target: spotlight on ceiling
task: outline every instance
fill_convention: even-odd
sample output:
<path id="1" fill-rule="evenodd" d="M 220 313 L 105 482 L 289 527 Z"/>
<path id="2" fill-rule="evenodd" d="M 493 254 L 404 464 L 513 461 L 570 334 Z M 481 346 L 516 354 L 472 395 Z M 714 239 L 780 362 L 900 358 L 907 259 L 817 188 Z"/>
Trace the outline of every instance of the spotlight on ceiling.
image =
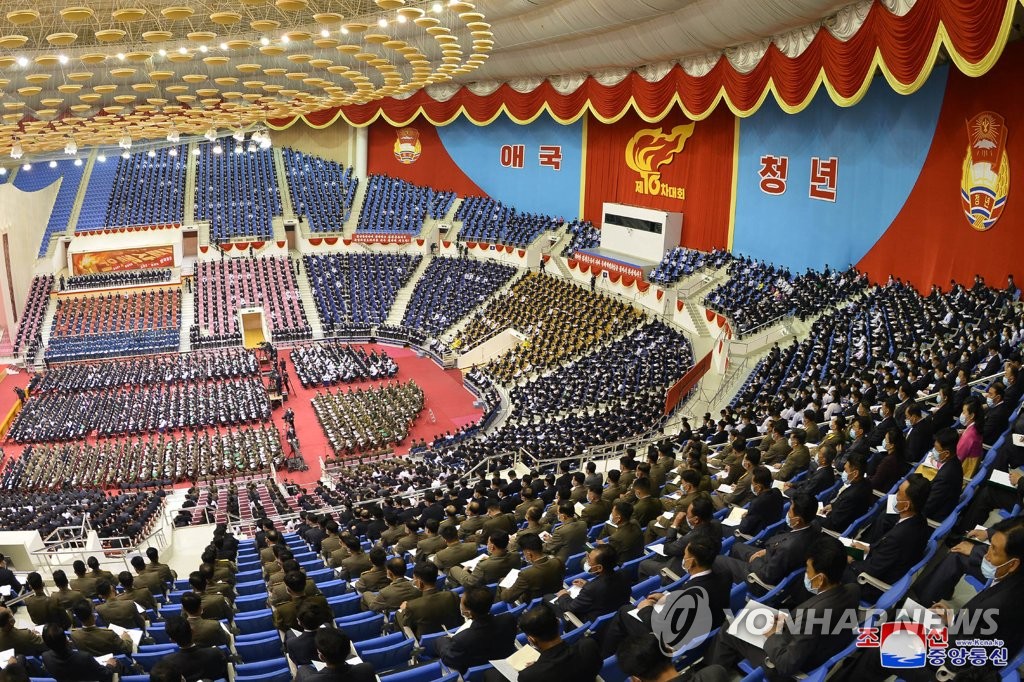
<path id="1" fill-rule="evenodd" d="M 217 132 L 216 129 L 211 127 L 204 134 L 204 136 L 207 140 L 212 142 L 216 140 L 217 136 Z"/>
<path id="2" fill-rule="evenodd" d="M 234 154 L 238 155 L 242 154 L 244 150 L 242 145 L 239 143 L 235 145 L 234 150 Z"/>
<path id="3" fill-rule="evenodd" d="M 219 143 L 214 146 L 212 150 L 214 154 L 221 154 L 223 151 L 223 149 Z"/>
<path id="4" fill-rule="evenodd" d="M 70 156 L 77 154 L 78 148 L 76 141 L 73 138 L 69 138 L 66 143 L 64 147 L 64 153 Z"/>
<path id="5" fill-rule="evenodd" d="M 119 147 L 125 150 L 130 150 L 132 145 L 132 138 L 127 134 L 123 135 L 118 142 Z"/>
<path id="6" fill-rule="evenodd" d="M 5 176 L 7 173 L 8 172 L 6 167 L 0 167 L 0 176 Z"/>
<path id="7" fill-rule="evenodd" d="M 82 164 L 82 159 L 80 158 L 75 158 L 73 163 L 76 167 L 80 167 Z"/>
<path id="8" fill-rule="evenodd" d="M 192 151 L 192 155 L 196 156 L 200 155 L 201 151 L 199 147 L 194 147 Z"/>
<path id="9" fill-rule="evenodd" d="M 233 132 L 232 136 L 235 141 L 240 141 L 244 140 L 245 135 L 243 130 L 239 129 Z"/>
<path id="10" fill-rule="evenodd" d="M 176 157 L 178 153 L 177 149 L 175 148 L 170 148 L 168 151 L 168 155 L 172 157 Z"/>
<path id="11" fill-rule="evenodd" d="M 51 160 L 48 164 L 49 168 L 51 168 L 52 169 L 57 167 L 57 163 L 55 160 Z"/>
<path id="12" fill-rule="evenodd" d="M 22 170 L 29 171 L 33 168 L 31 163 L 26 163 L 22 166 Z"/>
<path id="13" fill-rule="evenodd" d="M 147 153 L 148 157 L 153 158 L 157 155 L 155 149 L 150 149 Z"/>
<path id="14" fill-rule="evenodd" d="M 103 154 L 99 154 L 97 158 L 97 161 L 101 163 L 105 163 L 107 157 Z"/>
<path id="15" fill-rule="evenodd" d="M 168 142 L 177 143 L 180 141 L 180 132 L 176 128 L 172 128 L 167 134 L 166 138 Z"/>
<path id="16" fill-rule="evenodd" d="M 248 146 L 247 145 L 247 150 L 249 153 L 253 153 L 257 151 L 258 148 L 256 143 L 254 140 L 250 140 Z"/>
<path id="17" fill-rule="evenodd" d="M 121 158 L 127 160 L 130 158 L 130 153 L 126 150 L 121 154 Z"/>
<path id="18" fill-rule="evenodd" d="M 15 141 L 10 152 L 10 157 L 16 160 L 22 158 L 24 151 L 19 141 Z"/>

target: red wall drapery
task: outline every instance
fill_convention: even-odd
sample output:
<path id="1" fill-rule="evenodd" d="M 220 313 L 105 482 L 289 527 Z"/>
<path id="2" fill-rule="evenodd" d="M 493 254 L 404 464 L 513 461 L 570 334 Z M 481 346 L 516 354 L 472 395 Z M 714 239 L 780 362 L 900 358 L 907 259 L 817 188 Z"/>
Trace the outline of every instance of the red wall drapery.
<path id="1" fill-rule="evenodd" d="M 723 57 L 705 76 L 690 76 L 678 65 L 661 80 L 651 84 L 635 73 L 613 86 L 603 86 L 591 77 L 576 91 L 562 96 L 546 81 L 532 91 L 521 93 L 505 84 L 489 95 L 475 95 L 464 87 L 446 101 L 435 100 L 423 89 L 404 100 L 388 98 L 366 104 L 329 109 L 299 117 L 270 121 L 271 127 L 284 128 L 302 120 L 314 127 L 324 127 L 340 119 L 352 125 L 365 126 L 382 117 L 394 125 L 405 125 L 421 114 L 439 126 L 463 114 L 479 124 L 488 123 L 503 111 L 520 123 L 535 119 L 546 107 L 556 119 L 564 122 L 576 120 L 588 110 L 606 122 L 616 120 L 628 111 L 634 111 L 648 121 L 658 120 L 677 103 L 690 118 L 701 119 L 711 114 L 721 97 L 733 112 L 744 117 L 756 111 L 769 91 L 786 111 L 802 110 L 815 94 L 823 79 L 833 100 L 842 105 L 853 105 L 862 97 L 877 68 L 894 88 L 906 94 L 920 88 L 938 57 L 937 41 L 942 44 L 958 69 L 975 77 L 992 69 L 1008 38 L 1017 0 L 933 0 L 918 3 L 904 16 L 895 15 L 879 2 L 873 4 L 862 27 L 844 43 L 822 28 L 804 52 L 792 59 L 771 44 L 759 64 L 748 73 L 740 73 Z"/>

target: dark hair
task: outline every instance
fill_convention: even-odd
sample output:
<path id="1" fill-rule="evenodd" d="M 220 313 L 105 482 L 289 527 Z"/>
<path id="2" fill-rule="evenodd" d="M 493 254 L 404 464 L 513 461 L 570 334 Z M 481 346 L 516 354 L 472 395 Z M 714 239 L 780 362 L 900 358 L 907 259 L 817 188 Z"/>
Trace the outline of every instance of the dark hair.
<path id="1" fill-rule="evenodd" d="M 168 637 L 180 647 L 184 648 L 191 645 L 193 637 L 191 626 L 186 619 L 179 616 L 168 616 L 165 621 L 165 630 Z"/>
<path id="2" fill-rule="evenodd" d="M 43 581 L 41 576 L 38 572 L 32 571 L 34 572 L 29 573 L 26 579 L 28 586 L 35 591 L 43 590 Z"/>
<path id="3" fill-rule="evenodd" d="M 621 643 L 616 652 L 619 669 L 628 676 L 644 680 L 651 680 L 656 679 L 663 673 L 674 668 L 672 659 L 665 654 L 657 638 L 652 633 L 628 638 Z"/>
<path id="4" fill-rule="evenodd" d="M 488 587 L 481 586 L 467 588 L 464 593 L 464 599 L 466 607 L 475 619 L 483 618 L 489 615 L 494 602 L 494 595 Z"/>
<path id="5" fill-rule="evenodd" d="M 558 505 L 558 513 L 571 518 L 575 516 L 575 504 L 571 502 L 564 502 Z"/>
<path id="6" fill-rule="evenodd" d="M 805 430 L 801 428 L 797 428 L 792 430 L 791 436 L 797 440 L 799 444 L 804 445 L 806 442 L 807 435 Z M 813 417 L 813 413 L 809 410 L 805 412 L 805 416 L 808 416 L 808 412 L 810 414 L 809 419 Z"/>
<path id="7" fill-rule="evenodd" d="M 955 453 L 957 444 L 959 439 L 959 434 L 952 428 L 948 427 L 940 430 L 934 435 L 934 441 L 940 445 L 944 451 Z"/>
<path id="8" fill-rule="evenodd" d="M 519 626 L 523 633 L 541 642 L 547 642 L 559 637 L 559 620 L 552 606 L 542 601 L 540 604 L 524 612 L 519 621 Z"/>
<path id="9" fill-rule="evenodd" d="M 113 591 L 113 585 L 106 579 L 100 579 L 96 584 L 96 591 L 99 596 L 103 596 L 108 594 Z"/>
<path id="10" fill-rule="evenodd" d="M 798 517 L 805 523 L 810 523 L 816 517 L 818 508 L 818 502 L 814 496 L 806 492 L 799 492 L 792 497 L 791 504 L 794 516 Z"/>
<path id="11" fill-rule="evenodd" d="M 72 606 L 71 610 L 73 615 L 79 622 L 84 623 L 90 620 L 93 615 L 93 609 L 92 602 L 84 598 L 76 601 Z"/>
<path id="12" fill-rule="evenodd" d="M 1024 527 L 1019 517 L 1012 517 L 999 522 L 991 528 L 991 535 L 998 532 L 1006 535 L 1006 541 L 1004 550 L 1008 558 L 1015 558 L 1024 564 Z M 1018 570 L 1024 569 L 1022 565 Z"/>
<path id="13" fill-rule="evenodd" d="M 862 473 L 866 472 L 866 455 L 862 452 L 856 451 L 850 453 L 845 463 L 857 471 Z"/>
<path id="14" fill-rule="evenodd" d="M 351 641 L 348 635 L 340 629 L 332 628 L 318 628 L 314 637 L 314 643 L 324 662 L 334 665 L 344 664 L 351 652 Z"/>
<path id="15" fill-rule="evenodd" d="M 917 473 L 913 473 L 906 478 L 908 484 L 906 494 L 911 504 L 912 509 L 917 513 L 922 513 L 925 507 L 931 491 L 931 482 L 921 474 Z"/>
<path id="16" fill-rule="evenodd" d="M 681 480 L 696 487 L 699 486 L 701 480 L 701 476 L 699 472 L 693 469 L 685 469 L 680 475 Z"/>
<path id="17" fill-rule="evenodd" d="M 87 565 L 90 569 L 97 570 L 99 569 L 99 563 L 98 559 L 94 556 L 89 556 L 86 561 Z"/>
<path id="18" fill-rule="evenodd" d="M 132 589 L 134 584 L 134 579 L 132 574 L 128 571 L 121 571 L 118 575 L 118 580 L 121 585 L 126 591 Z"/>
<path id="19" fill-rule="evenodd" d="M 404 559 L 400 557 L 393 557 L 387 561 L 386 566 L 388 571 L 397 576 L 404 577 L 406 574 L 406 564 Z"/>
<path id="20" fill-rule="evenodd" d="M 634 508 L 630 502 L 620 501 L 614 504 L 613 508 L 619 515 L 623 521 L 627 521 L 631 519 L 633 514 Z"/>
<path id="21" fill-rule="evenodd" d="M 64 570 L 58 568 L 53 574 L 53 579 L 55 584 L 57 588 L 62 589 L 68 587 L 69 583 L 67 576 Z"/>
<path id="22" fill-rule="evenodd" d="M 137 555 L 132 557 L 130 561 L 132 567 L 138 571 L 141 571 L 145 569 L 145 561 L 142 557 Z"/>
<path id="23" fill-rule="evenodd" d="M 638 489 L 646 493 L 650 493 L 652 488 L 650 480 L 646 478 L 635 478 L 632 484 L 634 491 Z"/>
<path id="24" fill-rule="evenodd" d="M 73 571 L 78 576 L 83 576 L 86 572 L 86 567 L 84 562 L 80 560 L 75 560 L 72 565 Z"/>
<path id="25" fill-rule="evenodd" d="M 415 564 L 413 570 L 413 576 L 420 579 L 423 582 L 429 585 L 437 584 L 438 576 L 438 569 L 436 565 L 429 561 L 422 561 Z"/>
<path id="26" fill-rule="evenodd" d="M 705 537 L 696 537 L 687 544 L 686 549 L 701 568 L 710 568 L 719 550 L 711 540 Z"/>
<path id="27" fill-rule="evenodd" d="M 288 590 L 296 594 L 303 594 L 305 591 L 307 577 L 301 571 L 292 571 L 285 574 L 283 581 Z"/>
<path id="28" fill-rule="evenodd" d="M 840 582 L 848 564 L 845 548 L 837 538 L 823 533 L 813 541 L 808 549 L 807 558 L 816 572 L 824 573 L 828 582 L 834 584 Z"/>
<path id="29" fill-rule="evenodd" d="M 302 603 L 298 609 L 296 616 L 299 624 L 306 630 L 312 631 L 317 629 L 326 622 L 320 610 L 311 603 L 307 601 Z"/>
<path id="30" fill-rule="evenodd" d="M 611 573 L 618 564 L 618 554 L 614 547 L 609 544 L 601 544 L 595 546 L 591 553 L 594 558 L 594 563 L 601 566 L 606 573 Z"/>
<path id="31" fill-rule="evenodd" d="M 693 509 L 693 512 L 695 516 L 703 521 L 707 521 L 711 519 L 715 511 L 714 507 L 710 499 L 706 497 L 699 497 L 693 500 L 690 505 Z"/>
<path id="32" fill-rule="evenodd" d="M 458 529 L 453 525 L 449 524 L 440 529 L 440 537 L 447 541 L 456 540 L 458 539 Z"/>
<path id="33" fill-rule="evenodd" d="M 499 530 L 494 530 L 489 535 L 489 540 L 497 549 L 502 550 L 507 549 L 509 542 L 509 536 L 507 532 Z"/>
<path id="34" fill-rule="evenodd" d="M 524 551 L 541 552 L 543 548 L 543 543 L 538 535 L 533 533 L 529 533 L 518 539 L 518 545 L 520 549 Z"/>
<path id="35" fill-rule="evenodd" d="M 373 547 L 368 555 L 372 565 L 377 567 L 384 566 L 387 559 L 387 555 L 384 549 L 380 547 Z"/>
<path id="36" fill-rule="evenodd" d="M 70 658 L 72 651 L 66 634 L 62 625 L 55 623 L 49 623 L 44 626 L 42 634 L 43 641 L 50 650 L 59 658 L 63 660 Z"/>
<path id="37" fill-rule="evenodd" d="M 761 452 L 755 448 L 745 450 L 744 457 L 755 467 L 759 465 L 761 460 Z"/>
<path id="38" fill-rule="evenodd" d="M 764 489 L 768 489 L 772 487 L 772 482 L 773 480 L 771 471 L 765 466 L 758 465 L 752 469 L 752 483 L 756 483 Z"/>
<path id="39" fill-rule="evenodd" d="M 201 597 L 199 594 L 190 591 L 182 594 L 181 601 L 182 610 L 189 614 L 201 613 L 202 606 Z"/>

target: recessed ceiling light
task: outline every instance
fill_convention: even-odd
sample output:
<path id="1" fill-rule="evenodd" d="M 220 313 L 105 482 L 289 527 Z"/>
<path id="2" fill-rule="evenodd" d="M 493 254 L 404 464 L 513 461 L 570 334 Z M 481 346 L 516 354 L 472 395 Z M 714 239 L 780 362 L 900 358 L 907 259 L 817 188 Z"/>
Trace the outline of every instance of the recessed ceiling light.
<path id="1" fill-rule="evenodd" d="M 55 160 L 51 160 L 48 165 L 52 169 L 57 167 L 57 163 Z"/>
<path id="2" fill-rule="evenodd" d="M 65 65 L 68 63 L 68 59 L 66 55 L 59 55 L 58 59 L 60 63 L 60 64 Z"/>
<path id="3" fill-rule="evenodd" d="M 270 40 L 266 37 L 262 37 L 260 40 L 261 45 L 266 46 L 270 44 Z"/>
<path id="4" fill-rule="evenodd" d="M 387 27 L 388 23 L 386 18 L 385 17 L 381 17 L 378 21 L 378 25 L 383 28 Z"/>
<path id="5" fill-rule="evenodd" d="M 320 35 L 325 38 L 329 37 L 331 35 L 330 34 L 329 30 L 325 28 L 321 30 Z"/>
<path id="6" fill-rule="evenodd" d="M 159 56 L 164 57 L 168 54 L 167 53 L 165 49 L 162 48 L 158 50 L 158 52 Z"/>
<path id="7" fill-rule="evenodd" d="M 178 49 L 178 52 L 183 55 L 186 54 L 187 54 L 187 49 L 183 46 Z"/>
<path id="8" fill-rule="evenodd" d="M 205 45 L 201 45 L 199 49 L 200 49 L 200 52 L 205 53 L 209 52 L 208 51 L 208 47 Z"/>
<path id="9" fill-rule="evenodd" d="M 19 66 L 26 67 L 29 63 L 27 58 L 23 56 L 17 58 L 17 62 Z"/>

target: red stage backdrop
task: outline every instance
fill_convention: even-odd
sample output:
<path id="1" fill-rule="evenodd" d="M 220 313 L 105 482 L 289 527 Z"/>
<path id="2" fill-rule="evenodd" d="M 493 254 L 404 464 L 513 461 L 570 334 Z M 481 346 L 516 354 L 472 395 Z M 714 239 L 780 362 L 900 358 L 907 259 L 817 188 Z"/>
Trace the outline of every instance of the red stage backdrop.
<path id="1" fill-rule="evenodd" d="M 603 201 L 684 213 L 682 246 L 703 250 L 728 247 L 728 240 L 736 132 L 736 118 L 724 107 L 720 107 L 707 119 L 697 122 L 690 121 L 678 110 L 671 111 L 660 123 L 650 124 L 631 113 L 609 126 L 589 118 L 586 139 L 586 159 L 584 217 L 599 226 Z"/>
<path id="2" fill-rule="evenodd" d="M 969 283 L 976 272 L 983 275 L 989 284 L 1000 285 L 1008 273 L 1022 273 L 1021 257 L 1023 245 L 1024 202 L 1016 175 L 1024 171 L 1024 89 L 1010 85 L 1019 81 L 1024 64 L 1024 44 L 1009 45 L 998 65 L 985 76 L 973 79 L 951 69 L 937 127 L 923 170 L 899 214 L 882 236 L 858 264 L 874 281 L 883 280 L 891 273 L 908 279 L 924 291 L 933 281 L 947 289 L 950 278 Z M 961 187 L 968 173 L 968 194 L 976 207 L 984 204 L 983 193 L 971 193 L 971 189 L 989 184 L 993 201 L 1005 198 L 1001 215 L 986 230 L 984 224 L 974 225 L 965 214 Z M 986 149 L 997 153 L 1005 140 L 1005 154 L 990 153 L 991 168 L 980 168 L 981 176 L 990 174 L 990 183 L 979 177 L 979 162 L 986 162 Z M 975 171 L 966 164 L 969 155 Z"/>
<path id="3" fill-rule="evenodd" d="M 424 119 L 418 118 L 409 125 L 398 128 L 380 120 L 371 125 L 368 134 L 368 148 L 367 171 L 372 174 L 384 174 L 403 179 L 414 184 L 444 190 L 453 190 L 460 196 L 486 196 L 485 192 L 476 185 L 451 158 L 433 125 Z"/>
<path id="4" fill-rule="evenodd" d="M 72 254 L 73 273 L 77 275 L 114 272 L 138 269 L 167 268 L 174 266 L 173 247 L 167 244 L 166 246 L 131 248 L 79 253 Z"/>

